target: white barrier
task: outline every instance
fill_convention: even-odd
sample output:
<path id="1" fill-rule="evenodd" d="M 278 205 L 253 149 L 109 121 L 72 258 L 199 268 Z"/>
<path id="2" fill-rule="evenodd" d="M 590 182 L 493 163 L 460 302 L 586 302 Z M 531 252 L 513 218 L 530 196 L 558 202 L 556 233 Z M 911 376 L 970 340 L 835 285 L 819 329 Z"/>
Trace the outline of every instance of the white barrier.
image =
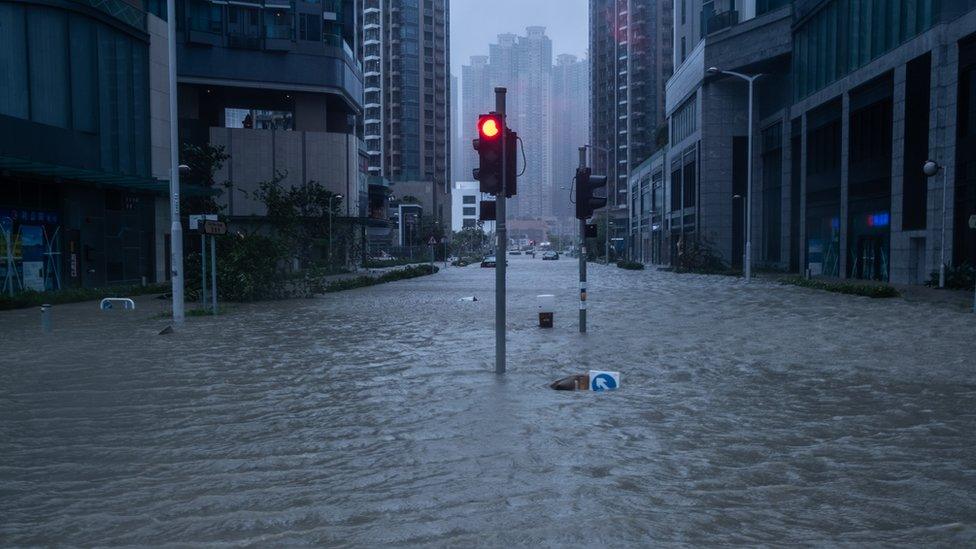
<path id="1" fill-rule="evenodd" d="M 133 300 L 129 298 L 104 298 L 100 303 L 100 310 L 108 310 L 113 308 L 113 303 L 121 303 L 123 310 L 129 309 L 130 310 L 135 310 L 135 304 Z"/>

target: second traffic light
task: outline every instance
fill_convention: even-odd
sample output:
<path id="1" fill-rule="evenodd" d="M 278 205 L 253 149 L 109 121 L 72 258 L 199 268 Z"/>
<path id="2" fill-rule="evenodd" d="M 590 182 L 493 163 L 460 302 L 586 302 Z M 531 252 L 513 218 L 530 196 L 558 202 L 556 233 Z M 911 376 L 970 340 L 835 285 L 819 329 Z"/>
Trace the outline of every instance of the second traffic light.
<path id="1" fill-rule="evenodd" d="M 498 195 L 502 185 L 502 166 L 503 162 L 502 145 L 502 134 L 504 130 L 505 142 L 506 179 L 505 192 L 506 197 L 515 196 L 517 187 L 516 180 L 516 148 L 517 134 L 506 127 L 501 116 L 493 112 L 479 116 L 477 125 L 478 137 L 472 144 L 479 156 L 479 167 L 473 171 L 473 177 L 480 182 L 480 192 L 494 195 Z"/>
<path id="2" fill-rule="evenodd" d="M 585 167 L 577 168 L 575 182 L 576 192 L 575 196 L 576 206 L 576 218 L 583 220 L 590 218 L 595 210 L 605 207 L 607 202 L 606 195 L 600 196 L 596 195 L 595 191 L 606 188 L 608 178 L 604 175 L 591 175 L 591 168 Z"/>

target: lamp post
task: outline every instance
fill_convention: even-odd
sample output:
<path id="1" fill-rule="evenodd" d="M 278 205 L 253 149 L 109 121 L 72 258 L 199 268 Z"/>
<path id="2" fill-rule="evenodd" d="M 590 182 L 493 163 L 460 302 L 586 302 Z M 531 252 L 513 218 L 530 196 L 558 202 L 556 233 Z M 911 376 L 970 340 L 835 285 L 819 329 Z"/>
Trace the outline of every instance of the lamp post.
<path id="1" fill-rule="evenodd" d="M 171 232 L 171 262 L 172 310 L 174 324 L 183 324 L 185 315 L 182 229 L 180 214 L 180 177 L 178 161 L 179 154 L 178 143 L 177 78 L 176 59 L 176 13 L 175 0 L 167 0 L 168 79 L 168 88 L 170 148 L 170 181 L 169 190 L 170 194 Z"/>
<path id="2" fill-rule="evenodd" d="M 333 235 L 333 225 L 332 221 L 333 215 L 333 199 L 342 199 L 344 195 L 340 194 L 336 194 L 338 195 L 333 195 L 328 198 L 329 210 L 329 223 L 328 227 L 329 231 L 329 237 L 328 256 L 330 265 L 332 261 Z"/>
<path id="3" fill-rule="evenodd" d="M 935 176 L 940 170 L 942 173 L 942 196 L 941 229 L 940 260 L 939 271 L 939 288 L 945 288 L 945 225 L 946 203 L 946 169 L 935 161 L 931 160 L 927 160 L 923 165 L 923 173 L 927 178 Z"/>
<path id="4" fill-rule="evenodd" d="M 752 194 L 751 189 L 752 185 L 753 127 L 753 112 L 754 82 L 763 74 L 748 75 L 732 71 L 727 71 L 714 67 L 709 67 L 706 72 L 712 75 L 718 75 L 725 74 L 737 77 L 748 82 L 748 134 L 747 157 L 747 186 L 745 199 L 746 203 L 746 239 L 744 272 L 746 282 L 751 282 L 751 265 L 752 261 L 751 250 L 751 226 L 752 214 L 751 209 Z"/>

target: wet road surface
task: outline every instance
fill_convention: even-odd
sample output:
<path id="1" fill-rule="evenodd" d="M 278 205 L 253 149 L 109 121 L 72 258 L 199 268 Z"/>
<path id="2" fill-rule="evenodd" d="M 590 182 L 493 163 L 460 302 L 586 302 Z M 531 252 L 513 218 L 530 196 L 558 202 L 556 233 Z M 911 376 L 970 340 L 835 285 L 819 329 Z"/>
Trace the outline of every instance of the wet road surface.
<path id="1" fill-rule="evenodd" d="M 872 300 L 731 278 L 630 271 L 590 265 L 589 334 L 577 334 L 577 262 L 512 257 L 509 282 L 509 374 L 500 380 L 493 373 L 493 269 L 451 268 L 436 275 L 313 299 L 245 305 L 220 318 L 192 318 L 176 335 L 155 335 L 168 321 L 152 316 L 163 305 L 143 298 L 136 312 L 98 312 L 92 303 L 56 307 L 54 336 L 40 335 L 37 310 L 0 313 L 0 545 L 67 543 L 81 545 L 196 544 L 374 546 L 385 544 L 513 546 L 812 544 L 972 545 L 976 540 L 976 324 L 972 315 L 901 300 Z M 547 382 L 592 367 L 620 370 L 622 389 L 611 394 L 553 392 Z M 534 297 L 542 292 L 558 295 L 554 330 L 536 328 Z"/>

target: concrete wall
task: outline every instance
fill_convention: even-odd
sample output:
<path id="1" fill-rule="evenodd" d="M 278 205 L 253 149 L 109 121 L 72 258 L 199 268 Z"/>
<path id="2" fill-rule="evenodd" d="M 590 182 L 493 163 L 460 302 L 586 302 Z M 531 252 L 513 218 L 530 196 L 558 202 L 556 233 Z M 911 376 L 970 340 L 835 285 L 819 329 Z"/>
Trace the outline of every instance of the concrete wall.
<path id="1" fill-rule="evenodd" d="M 147 29 L 150 36 L 149 61 L 150 146 L 151 176 L 161 180 L 170 181 L 170 132 L 168 54 L 167 23 L 154 15 L 146 14 Z M 168 195 L 155 199 L 155 229 L 154 234 L 155 282 L 163 282 L 167 279 L 165 251 L 165 236 L 170 233 L 170 207 Z"/>
<path id="2" fill-rule="evenodd" d="M 231 182 L 230 186 L 218 200 L 232 217 L 264 216 L 266 212 L 264 205 L 252 197 L 261 182 L 269 181 L 277 174 L 282 177 L 282 183 L 293 186 L 312 181 L 320 183 L 333 193 L 343 195 L 342 206 L 343 215 L 358 216 L 362 181 L 359 175 L 357 162 L 358 140 L 355 135 L 336 133 L 301 131 L 258 130 L 238 128 L 210 128 L 210 143 L 216 146 L 223 146 L 230 158 L 215 176 L 216 183 Z"/>

